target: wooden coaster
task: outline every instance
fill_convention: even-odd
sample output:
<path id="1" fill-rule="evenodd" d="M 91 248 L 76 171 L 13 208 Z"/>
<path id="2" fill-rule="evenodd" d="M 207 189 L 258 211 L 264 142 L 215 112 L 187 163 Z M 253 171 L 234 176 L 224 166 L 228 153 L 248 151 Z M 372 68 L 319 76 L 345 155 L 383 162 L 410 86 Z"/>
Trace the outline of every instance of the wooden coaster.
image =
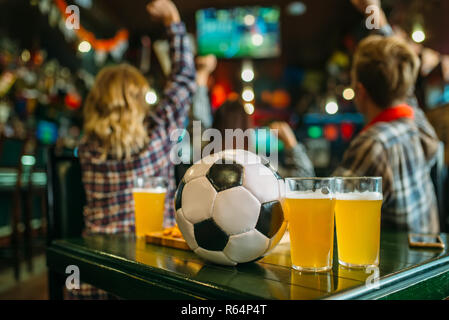
<path id="1" fill-rule="evenodd" d="M 184 239 L 182 238 L 176 238 L 171 236 L 163 235 L 163 231 L 159 231 L 157 232 L 153 232 L 146 235 L 146 242 L 158 245 L 175 248 L 185 250 L 191 250 Z"/>

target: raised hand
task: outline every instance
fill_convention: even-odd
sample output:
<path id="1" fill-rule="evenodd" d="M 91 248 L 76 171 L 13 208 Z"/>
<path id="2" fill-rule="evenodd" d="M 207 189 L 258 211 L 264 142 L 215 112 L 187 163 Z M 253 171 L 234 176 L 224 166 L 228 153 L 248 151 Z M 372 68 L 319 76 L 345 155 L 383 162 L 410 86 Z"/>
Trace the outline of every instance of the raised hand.
<path id="1" fill-rule="evenodd" d="M 380 0 L 351 0 L 351 2 L 356 9 L 357 9 L 364 14 L 366 13 L 366 8 L 371 5 L 374 5 L 378 7 L 379 8 L 381 8 L 381 5 Z"/>
<path id="2" fill-rule="evenodd" d="M 388 24 L 388 22 L 385 14 L 383 10 L 382 9 L 380 0 L 351 0 L 351 2 L 355 8 L 368 18 L 368 17 L 374 13 L 372 8 L 368 7 L 373 6 L 377 8 L 377 12 L 376 16 L 378 17 L 378 27 L 382 28 L 383 27 Z M 369 8 L 368 10 L 366 9 Z"/>
<path id="3" fill-rule="evenodd" d="M 148 3 L 146 8 L 151 17 L 157 20 L 162 21 L 167 27 L 173 23 L 180 23 L 180 16 L 178 11 L 176 7 L 172 1 L 168 0 L 155 0 Z"/>
<path id="4" fill-rule="evenodd" d="M 198 56 L 196 59 L 197 70 L 199 71 L 203 71 L 210 74 L 211 73 L 215 70 L 217 64 L 217 60 L 215 56 L 212 54 L 208 54 L 210 55 L 202 56 Z"/>

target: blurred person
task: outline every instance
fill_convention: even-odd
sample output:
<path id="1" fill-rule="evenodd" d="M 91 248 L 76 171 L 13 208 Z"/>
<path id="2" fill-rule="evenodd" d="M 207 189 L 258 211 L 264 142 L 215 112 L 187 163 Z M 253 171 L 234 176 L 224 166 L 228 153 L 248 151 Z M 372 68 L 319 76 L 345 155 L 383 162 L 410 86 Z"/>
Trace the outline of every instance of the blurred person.
<path id="1" fill-rule="evenodd" d="M 182 163 L 175 168 L 180 171 L 176 175 L 179 175 L 178 180 L 182 177 L 192 162 L 193 149 L 192 140 L 194 133 L 194 121 L 200 121 L 201 134 L 206 129 L 210 127 L 212 123 L 212 111 L 209 96 L 208 82 L 211 74 L 215 69 L 217 64 L 217 59 L 213 54 L 205 56 L 200 56 L 196 57 L 196 80 L 197 86 L 196 91 L 192 99 L 192 108 L 190 109 L 189 116 L 186 120 L 187 126 L 185 133 L 189 135 L 190 139 L 185 139 L 183 138 L 178 147 L 179 153 L 179 157 Z"/>
<path id="2" fill-rule="evenodd" d="M 195 79 L 195 69 L 192 52 L 186 33 L 185 26 L 181 21 L 177 7 L 169 0 L 154 0 L 147 5 L 147 10 L 152 18 L 162 21 L 166 28 L 169 38 L 172 69 L 160 103 L 152 111 L 145 101 L 145 96 L 149 89 L 148 83 L 142 74 L 134 67 L 124 64 L 105 68 L 100 71 L 88 96 L 84 108 L 84 136 L 80 142 L 78 151 L 82 169 L 82 178 L 86 193 L 87 204 L 84 209 L 85 228 L 84 234 L 135 233 L 134 206 L 132 191 L 135 178 L 139 176 L 158 176 L 167 178 L 168 186 L 165 202 L 164 225 L 169 226 L 175 224 L 173 202 L 176 187 L 173 167 L 169 155 L 174 142 L 170 141 L 170 135 L 174 130 L 184 126 L 186 121 L 196 86 Z M 111 298 L 109 294 L 82 283 L 81 290 L 71 290 L 72 297 L 83 298 Z"/>
<path id="3" fill-rule="evenodd" d="M 197 77 L 196 75 L 197 88 L 196 92 L 193 98 L 192 111 L 191 119 L 201 121 L 202 127 L 207 128 L 211 127 L 213 119 L 212 115 L 212 111 L 210 103 L 208 86 L 209 78 L 212 73 L 216 68 L 217 64 L 217 60 L 214 55 L 210 54 L 205 56 L 198 56 L 196 59 L 196 63 Z"/>
<path id="4" fill-rule="evenodd" d="M 240 129 L 244 132 L 248 129 L 254 129 L 250 116 L 246 113 L 242 104 L 238 99 L 238 96 L 231 95 L 225 103 L 216 110 L 214 115 L 212 116 L 208 87 L 209 77 L 215 69 L 218 61 L 214 55 L 196 57 L 197 77 L 197 90 L 193 99 L 191 120 L 200 120 L 202 129 L 212 128 L 219 130 L 223 140 L 221 150 L 228 148 L 236 148 L 237 138 L 232 142 L 232 146 L 226 146 L 224 140 L 226 136 L 225 129 L 231 129 L 233 130 Z M 278 167 L 279 173 L 283 176 L 314 176 L 314 171 L 313 166 L 306 154 L 304 146 L 297 141 L 295 136 L 289 125 L 285 122 L 274 122 L 271 128 L 279 131 L 278 138 L 285 144 L 284 161 L 284 165 Z M 243 140 L 244 142 L 243 148 L 247 150 L 255 150 L 255 136 L 250 136 Z M 191 125 L 189 126 L 191 137 L 193 137 Z M 204 140 L 202 147 L 208 144 Z"/>
<path id="5" fill-rule="evenodd" d="M 243 134 L 246 130 L 254 128 L 250 116 L 246 113 L 242 104 L 238 99 L 228 99 L 215 111 L 213 120 L 212 127 L 220 132 L 222 140 L 221 146 L 222 144 L 221 150 L 230 149 L 234 149 L 241 147 L 246 150 L 254 150 L 254 145 L 255 141 L 253 136 L 241 137 L 237 135 L 233 139 L 232 143 L 225 141 L 226 133 L 226 129 L 234 130 L 241 129 Z M 238 146 L 238 140 L 243 141 L 243 146 Z"/>
<path id="6" fill-rule="evenodd" d="M 343 156 L 343 160 L 332 175 L 344 177 L 381 176 L 383 182 L 382 227 L 420 233 L 439 233 L 439 222 L 436 195 L 430 174 L 431 168 L 435 163 L 439 145 L 439 141 L 434 130 L 419 107 L 413 93 L 420 64 L 417 54 L 404 40 L 394 36 L 382 10 L 378 0 L 352 0 L 353 4 L 364 14 L 368 15 L 366 8 L 370 5 L 378 6 L 380 19 L 379 28 L 374 30 L 377 35 L 368 36 L 359 43 L 353 58 L 351 73 L 352 86 L 355 92 L 354 100 L 358 111 L 364 115 L 367 124 L 353 140 Z"/>
<path id="7" fill-rule="evenodd" d="M 307 156 L 304 146 L 297 141 L 295 136 L 289 125 L 285 122 L 274 122 L 270 125 L 270 129 L 276 130 L 277 138 L 283 142 L 285 147 L 284 152 L 284 158 L 283 165 L 279 164 L 277 170 L 282 177 L 289 177 L 293 176 L 302 177 L 310 177 L 315 175 L 313 166 L 310 160 Z M 212 128 L 219 130 L 223 139 L 222 144 L 222 149 L 237 148 L 236 141 L 226 144 L 225 137 L 226 137 L 225 130 L 230 129 L 235 130 L 240 129 L 244 132 L 249 129 L 254 129 L 254 126 L 249 115 L 245 112 L 244 107 L 241 102 L 237 99 L 232 100 L 228 99 L 215 113 Z M 255 135 L 249 135 L 243 140 L 244 144 L 243 148 L 246 150 L 255 151 Z"/>
<path id="8" fill-rule="evenodd" d="M 200 129 L 198 133 L 202 134 L 204 130 L 210 127 L 212 123 L 212 111 L 209 96 L 209 91 L 208 84 L 210 76 L 215 69 L 217 64 L 217 60 L 215 56 L 211 54 L 204 56 L 199 56 L 195 58 L 196 66 L 196 78 L 197 88 L 192 100 L 192 106 L 190 110 L 188 119 L 186 119 L 187 127 L 184 132 L 183 136 L 177 147 L 177 156 L 181 163 L 175 164 L 175 176 L 177 184 L 179 183 L 186 172 L 193 162 L 194 146 L 193 142 L 194 132 L 194 125 L 194 121 L 199 121 L 200 125 Z M 201 144 L 200 147 L 198 151 L 201 151 Z"/>
<path id="9" fill-rule="evenodd" d="M 277 121 L 270 124 L 270 129 L 276 130 L 278 139 L 282 141 L 284 145 L 284 160 L 283 165 L 278 167 L 279 174 L 283 177 L 314 177 L 315 173 L 313 165 L 307 154 L 306 149 L 303 144 L 298 142 L 294 133 L 290 126 L 287 122 Z"/>
<path id="10" fill-rule="evenodd" d="M 341 164 L 333 174 L 337 176 L 382 176 L 383 182 L 382 226 L 424 233 L 439 233 L 439 221 L 435 190 L 430 177 L 430 171 L 435 162 L 439 144 L 439 140 L 434 130 L 419 107 L 413 93 L 420 65 L 419 58 L 411 47 L 403 40 L 393 35 L 378 0 L 351 0 L 365 14 L 367 5 L 376 5 L 380 11 L 380 29 L 375 32 L 382 35 L 372 35 L 361 41 L 355 53 L 351 72 L 352 86 L 355 91 L 355 104 L 359 111 L 366 117 L 367 124 L 360 134 L 353 140 L 345 153 Z"/>
<path id="11" fill-rule="evenodd" d="M 418 108 L 414 108 L 407 103 L 407 97 L 412 94 L 419 67 L 419 59 L 410 47 L 402 40 L 396 37 L 385 37 L 374 35 L 361 40 L 354 57 L 352 69 L 352 80 L 355 93 L 355 103 L 357 108 L 365 117 L 367 124 L 362 131 L 351 143 L 334 175 L 339 176 L 382 176 L 383 183 L 382 226 L 426 233 L 439 233 L 439 224 L 436 197 L 430 174 L 431 167 L 434 163 L 439 144 L 438 138 L 427 135 L 425 131 L 433 130 L 423 114 Z M 425 130 L 420 130 L 421 125 Z"/>

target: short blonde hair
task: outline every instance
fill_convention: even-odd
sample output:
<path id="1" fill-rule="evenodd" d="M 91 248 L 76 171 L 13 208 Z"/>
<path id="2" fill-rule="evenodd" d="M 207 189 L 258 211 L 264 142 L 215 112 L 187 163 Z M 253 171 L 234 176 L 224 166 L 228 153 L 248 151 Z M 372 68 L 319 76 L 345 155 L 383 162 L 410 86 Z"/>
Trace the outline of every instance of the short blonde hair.
<path id="1" fill-rule="evenodd" d="M 420 64 L 419 58 L 409 45 L 403 40 L 397 37 L 369 36 L 360 42 L 354 56 L 352 71 L 353 80 L 361 83 L 365 88 L 373 101 L 379 106 L 383 108 L 390 107 L 395 101 L 404 99 L 413 92 Z"/>
<path id="2" fill-rule="evenodd" d="M 98 142 L 98 147 L 101 154 L 101 158 L 105 159 L 109 156 L 119 159 L 124 158 L 129 158 L 133 152 L 141 150 L 148 141 L 148 135 L 144 123 L 145 116 L 148 111 L 148 106 L 145 101 L 145 95 L 149 88 L 148 82 L 140 72 L 135 68 L 127 64 L 122 64 L 105 68 L 101 70 L 97 76 L 94 84 L 86 100 L 83 111 L 84 115 L 84 123 L 85 139 Z"/>

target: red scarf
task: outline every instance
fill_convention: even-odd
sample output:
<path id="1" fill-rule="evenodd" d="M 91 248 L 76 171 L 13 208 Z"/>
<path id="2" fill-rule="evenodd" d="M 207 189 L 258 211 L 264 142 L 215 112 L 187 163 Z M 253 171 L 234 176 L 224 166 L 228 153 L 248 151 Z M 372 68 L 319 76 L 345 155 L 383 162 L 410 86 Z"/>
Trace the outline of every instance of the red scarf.
<path id="1" fill-rule="evenodd" d="M 414 119 L 414 111 L 412 107 L 406 104 L 401 104 L 386 109 L 384 110 L 364 127 L 362 131 L 364 131 L 373 125 L 379 122 L 391 122 L 403 118 Z"/>

